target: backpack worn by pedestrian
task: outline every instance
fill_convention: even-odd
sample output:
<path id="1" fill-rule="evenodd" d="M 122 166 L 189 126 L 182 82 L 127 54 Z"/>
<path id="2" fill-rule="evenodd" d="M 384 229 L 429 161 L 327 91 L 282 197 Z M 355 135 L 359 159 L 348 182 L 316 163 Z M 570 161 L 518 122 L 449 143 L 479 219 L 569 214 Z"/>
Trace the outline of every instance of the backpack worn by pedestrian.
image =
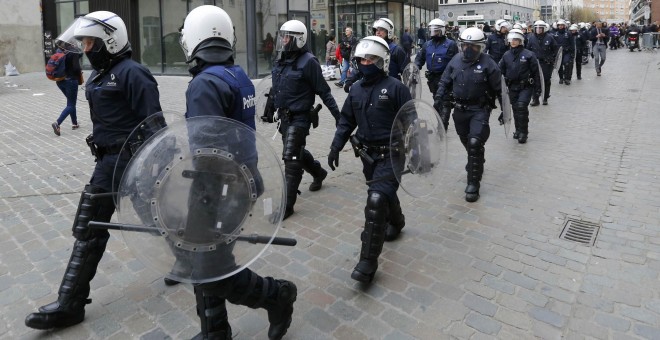
<path id="1" fill-rule="evenodd" d="M 51 56 L 46 65 L 45 70 L 47 78 L 54 81 L 60 81 L 66 79 L 65 66 L 66 54 L 62 52 L 57 52 Z"/>

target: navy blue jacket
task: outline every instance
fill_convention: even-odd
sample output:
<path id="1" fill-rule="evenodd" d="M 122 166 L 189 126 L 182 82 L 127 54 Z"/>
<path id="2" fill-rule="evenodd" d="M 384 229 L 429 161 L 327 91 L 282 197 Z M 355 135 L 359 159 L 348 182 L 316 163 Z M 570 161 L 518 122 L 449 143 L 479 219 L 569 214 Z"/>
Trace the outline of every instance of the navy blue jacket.
<path id="1" fill-rule="evenodd" d="M 389 75 L 399 80 L 401 79 L 400 75 L 408 64 L 409 64 L 410 60 L 402 47 L 393 42 L 389 41 L 388 40 L 388 44 L 390 52 L 390 61 L 388 69 Z"/>
<path id="2" fill-rule="evenodd" d="M 484 52 L 489 54 L 498 64 L 504 54 L 509 48 L 506 40 L 506 36 L 498 32 L 489 35 L 486 41 L 486 47 Z"/>
<path id="3" fill-rule="evenodd" d="M 526 49 L 522 45 L 516 48 L 512 48 L 504 54 L 499 63 L 500 71 L 508 83 L 509 87 L 511 84 L 524 85 L 524 87 L 529 87 L 540 88 L 540 82 L 539 67 L 537 59 L 534 53 Z"/>
<path id="4" fill-rule="evenodd" d="M 554 32 L 555 41 L 557 42 L 558 46 L 562 47 L 562 54 L 565 55 L 569 54 L 570 55 L 574 55 L 575 51 L 575 38 L 568 30 L 564 29 L 565 30 L 558 30 Z"/>
<path id="5" fill-rule="evenodd" d="M 592 41 L 593 45 L 596 45 L 598 41 L 598 38 L 596 37 L 598 33 L 598 28 L 596 27 L 592 27 L 590 31 L 590 40 Z M 602 38 L 602 41 L 606 46 L 609 40 L 609 29 L 607 28 L 601 28 L 601 33 L 605 33 L 605 37 Z"/>
<path id="6" fill-rule="evenodd" d="M 528 40 L 526 46 L 526 48 L 535 53 L 537 58 L 539 59 L 539 62 L 549 64 L 554 64 L 556 56 L 559 47 L 552 33 L 544 33 L 543 35 L 539 35 L 534 33 L 529 35 L 528 36 Z"/>
<path id="7" fill-rule="evenodd" d="M 137 125 L 150 115 L 162 111 L 159 100 L 158 84 L 148 69 L 144 66 L 126 57 L 110 68 L 110 70 L 97 79 L 97 71 L 92 72 L 85 86 L 85 94 L 90 106 L 90 113 L 93 126 L 93 139 L 96 144 L 102 147 L 116 146 L 122 144 Z"/>
<path id="8" fill-rule="evenodd" d="M 389 145 L 392 126 L 399 109 L 407 102 L 412 99 L 409 89 L 398 80 L 392 77 L 382 75 L 380 79 L 372 83 L 366 82 L 364 78 L 355 83 L 351 88 L 342 108 L 340 119 L 330 148 L 341 151 L 353 132 L 357 126 L 357 137 L 364 143 L 370 145 Z"/>
<path id="9" fill-rule="evenodd" d="M 297 56 L 297 58 L 276 61 L 272 70 L 272 82 L 275 96 L 274 101 L 275 107 L 279 109 L 288 109 L 294 112 L 308 112 L 312 109 L 315 99 L 315 95 L 319 95 L 325 105 L 330 111 L 333 116 L 338 117 L 339 113 L 338 107 L 327 83 L 323 76 L 319 62 L 310 52 L 303 52 Z"/>
<path id="10" fill-rule="evenodd" d="M 444 71 L 449 62 L 458 52 L 457 44 L 452 40 L 445 37 L 434 39 L 433 38 L 425 43 L 417 54 L 415 61 L 416 66 L 420 69 L 426 64 L 429 71 L 435 73 L 440 73 Z"/>
<path id="11" fill-rule="evenodd" d="M 497 97 L 501 95 L 501 73 L 499 67 L 492 58 L 488 55 L 481 53 L 478 59 L 473 62 L 467 62 L 463 61 L 463 53 L 458 53 L 450 62 L 442 76 L 440 81 L 438 90 L 434 98 L 444 101 L 449 101 L 451 94 L 457 103 L 468 104 L 477 104 L 482 105 L 491 103 Z"/>

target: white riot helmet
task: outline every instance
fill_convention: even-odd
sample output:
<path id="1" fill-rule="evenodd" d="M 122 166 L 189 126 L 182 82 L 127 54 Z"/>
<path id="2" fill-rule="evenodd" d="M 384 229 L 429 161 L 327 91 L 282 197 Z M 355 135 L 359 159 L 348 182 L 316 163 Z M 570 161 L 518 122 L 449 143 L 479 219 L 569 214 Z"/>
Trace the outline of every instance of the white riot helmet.
<path id="1" fill-rule="evenodd" d="M 515 28 L 508 33 L 507 38 L 507 40 L 510 44 L 513 39 L 519 39 L 520 41 L 520 45 L 524 46 L 525 37 L 523 32 L 519 29 L 515 29 Z"/>
<path id="2" fill-rule="evenodd" d="M 498 19 L 495 24 L 495 29 L 497 32 L 501 32 L 501 28 L 506 28 L 508 32 L 512 27 L 511 24 L 507 21 L 503 19 Z"/>
<path id="3" fill-rule="evenodd" d="M 291 20 L 286 22 L 280 27 L 276 49 L 279 52 L 287 52 L 300 51 L 305 46 L 307 39 L 307 28 L 300 20 Z"/>
<path id="4" fill-rule="evenodd" d="M 585 27 L 588 31 L 592 26 L 591 23 L 587 23 L 589 22 L 585 23 Z"/>
<path id="5" fill-rule="evenodd" d="M 469 62 L 472 61 L 476 61 L 485 48 L 486 37 L 482 30 L 475 27 L 471 27 L 466 29 L 460 34 L 459 41 L 459 47 L 463 53 L 463 61 Z"/>
<path id="6" fill-rule="evenodd" d="M 228 14 L 222 9 L 218 7 L 210 5 L 203 5 L 194 9 L 186 16 L 183 27 L 181 31 L 180 43 L 187 60 L 190 62 L 197 53 L 201 43 L 213 38 L 218 38 L 223 39 L 229 43 L 229 47 L 233 49 L 234 35 L 234 30 L 232 21 Z"/>
<path id="7" fill-rule="evenodd" d="M 578 31 L 578 25 L 574 24 L 572 24 L 571 26 L 570 24 L 569 31 Z"/>
<path id="8" fill-rule="evenodd" d="M 392 40 L 394 36 L 394 26 L 393 22 L 389 19 L 385 18 L 380 18 L 373 23 L 372 30 L 374 36 L 378 30 L 378 29 L 382 29 L 386 31 L 387 33 L 387 39 Z"/>
<path id="9" fill-rule="evenodd" d="M 565 29 L 567 24 L 565 20 L 561 19 L 560 19 L 556 22 L 556 26 L 553 27 L 556 29 L 560 29 L 559 26 L 562 25 L 564 26 L 564 30 Z"/>
<path id="10" fill-rule="evenodd" d="M 376 36 L 368 36 L 359 41 L 353 53 L 353 58 L 356 58 L 355 63 L 359 65 L 362 58 L 371 60 L 374 64 L 386 74 L 388 73 L 390 58 L 389 46 L 385 40 Z"/>
<path id="11" fill-rule="evenodd" d="M 437 18 L 432 20 L 428 23 L 429 34 L 431 37 L 436 36 L 443 36 L 445 35 L 446 23 L 442 20 Z"/>
<path id="12" fill-rule="evenodd" d="M 74 35 L 76 39 L 81 40 L 85 37 L 99 38 L 110 55 L 116 55 L 124 50 L 128 43 L 128 39 L 126 27 L 123 20 L 117 14 L 106 11 L 98 11 L 87 14 L 77 20 L 77 26 L 74 31 Z M 94 46 L 94 50 L 97 51 L 103 46 Z"/>
<path id="13" fill-rule="evenodd" d="M 586 27 L 585 23 L 583 22 L 582 22 L 578 23 L 579 30 L 580 29 L 582 29 Z"/>
<path id="14" fill-rule="evenodd" d="M 516 23 L 513 25 L 513 29 L 517 29 L 521 30 L 524 29 L 523 25 L 519 23 Z"/>
<path id="15" fill-rule="evenodd" d="M 542 20 L 538 20 L 533 23 L 534 33 L 538 34 L 545 33 L 547 30 L 547 24 Z M 540 33 L 539 30 L 542 30 Z"/>

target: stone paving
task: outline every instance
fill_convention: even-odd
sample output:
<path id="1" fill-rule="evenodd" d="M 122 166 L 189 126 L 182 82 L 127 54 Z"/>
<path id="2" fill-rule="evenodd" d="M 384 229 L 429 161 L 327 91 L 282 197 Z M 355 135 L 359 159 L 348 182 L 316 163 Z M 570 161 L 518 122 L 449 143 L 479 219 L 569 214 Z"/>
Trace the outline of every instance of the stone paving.
<path id="1" fill-rule="evenodd" d="M 660 339 L 660 153 L 656 150 L 660 144 L 660 75 L 658 54 L 609 51 L 602 78 L 595 75 L 592 59 L 583 69 L 583 79 L 566 86 L 553 79 L 551 105 L 531 108 L 529 141 L 524 146 L 505 136 L 493 113 L 480 201 L 471 204 L 464 201 L 466 154 L 450 124 L 447 163 L 441 188 L 428 197 L 414 198 L 399 191 L 407 224 L 400 239 L 385 245 L 374 284 L 366 286 L 349 279 L 357 259 L 366 192 L 360 165 L 348 147 L 340 155 L 340 167 L 329 175 L 321 191 L 312 193 L 306 189 L 312 178 L 304 177 L 295 215 L 283 223 L 280 236 L 297 237 L 297 247 L 271 247 L 250 267 L 261 274 L 287 278 L 298 284 L 299 294 L 287 339 L 585 339 Z M 119 234 L 114 232 L 94 280 L 85 322 L 66 329 L 43 332 L 25 327 L 25 315 L 54 300 L 73 242 L 70 231 L 79 196 L 94 164 L 83 139 L 92 129 L 83 92 L 79 93 L 78 113 L 81 129 L 71 130 L 69 120 L 62 125 L 62 137 L 55 136 L 50 126 L 66 102 L 63 94 L 39 72 L 1 79 L 0 93 L 0 339 L 188 339 L 199 331 L 191 285 L 164 286 L 162 276 L 137 261 Z M 229 305 L 230 321 L 238 339 L 267 339 L 267 312 Z M 184 95 L 189 77 L 159 77 L 162 108 L 178 120 L 185 108 Z M 601 224 L 595 244 L 591 247 L 558 238 L 568 217 Z M 329 113 L 324 108 L 320 127 L 311 133 L 308 148 L 325 164 L 334 129 Z M 278 151 L 281 147 L 279 136 L 271 140 L 276 126 L 258 124 L 258 129 Z M 347 95 L 329 83 L 340 106 Z"/>

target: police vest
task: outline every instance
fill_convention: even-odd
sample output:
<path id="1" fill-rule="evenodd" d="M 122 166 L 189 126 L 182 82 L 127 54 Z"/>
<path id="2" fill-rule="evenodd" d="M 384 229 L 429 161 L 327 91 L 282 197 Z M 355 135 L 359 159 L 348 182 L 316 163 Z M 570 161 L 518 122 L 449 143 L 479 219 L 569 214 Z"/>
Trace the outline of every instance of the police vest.
<path id="1" fill-rule="evenodd" d="M 453 42 L 452 40 L 445 38 L 444 42 L 438 45 L 434 44 L 434 40 L 430 40 L 426 42 L 426 61 L 427 69 L 431 72 L 443 72 L 451 59 L 451 58 L 447 56 L 448 50 Z"/>
<path id="2" fill-rule="evenodd" d="M 203 70 L 202 72 L 214 75 L 218 77 L 228 84 L 234 96 L 235 100 L 231 112 L 226 113 L 226 116 L 241 122 L 245 124 L 254 130 L 256 130 L 255 120 L 256 108 L 255 88 L 251 80 L 249 79 L 240 66 L 236 65 L 228 67 L 218 65 L 214 65 Z"/>

